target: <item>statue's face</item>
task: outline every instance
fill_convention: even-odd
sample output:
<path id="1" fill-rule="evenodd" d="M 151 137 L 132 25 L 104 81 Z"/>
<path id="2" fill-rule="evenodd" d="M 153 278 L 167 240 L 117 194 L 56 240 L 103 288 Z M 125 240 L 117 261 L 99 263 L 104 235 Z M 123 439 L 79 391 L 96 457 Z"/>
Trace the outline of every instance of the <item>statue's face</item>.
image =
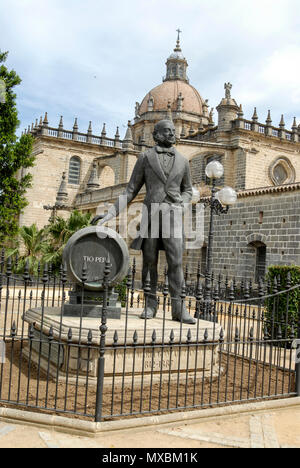
<path id="1" fill-rule="evenodd" d="M 175 129 L 175 128 L 172 122 L 165 122 L 165 121 L 160 124 L 156 134 L 155 137 L 155 141 L 160 145 L 166 147 L 171 147 L 176 142 Z"/>

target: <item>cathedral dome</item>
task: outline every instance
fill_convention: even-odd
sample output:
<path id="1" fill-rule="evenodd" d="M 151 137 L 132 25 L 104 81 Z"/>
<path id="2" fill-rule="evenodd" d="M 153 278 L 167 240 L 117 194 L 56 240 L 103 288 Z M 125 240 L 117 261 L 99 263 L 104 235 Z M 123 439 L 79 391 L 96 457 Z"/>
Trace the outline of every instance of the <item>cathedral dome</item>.
<path id="1" fill-rule="evenodd" d="M 168 80 L 152 89 L 144 98 L 139 109 L 139 114 L 142 115 L 148 111 L 148 103 L 151 98 L 153 99 L 153 111 L 167 111 L 169 103 L 171 106 L 171 110 L 174 111 L 178 110 L 178 102 L 182 100 L 182 111 L 199 115 L 204 115 L 204 101 L 196 89 L 185 81 L 180 80 Z"/>

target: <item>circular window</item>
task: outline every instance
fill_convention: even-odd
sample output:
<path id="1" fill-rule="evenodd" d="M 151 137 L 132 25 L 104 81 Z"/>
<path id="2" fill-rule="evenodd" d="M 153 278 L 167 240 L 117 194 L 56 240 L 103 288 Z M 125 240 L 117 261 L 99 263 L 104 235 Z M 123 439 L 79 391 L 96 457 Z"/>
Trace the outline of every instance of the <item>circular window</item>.
<path id="1" fill-rule="evenodd" d="M 284 184 L 293 183 L 295 180 L 295 171 L 292 165 L 288 159 L 281 157 L 283 158 L 276 159 L 276 161 L 271 165 L 270 170 L 270 177 L 274 185 L 280 185 Z"/>

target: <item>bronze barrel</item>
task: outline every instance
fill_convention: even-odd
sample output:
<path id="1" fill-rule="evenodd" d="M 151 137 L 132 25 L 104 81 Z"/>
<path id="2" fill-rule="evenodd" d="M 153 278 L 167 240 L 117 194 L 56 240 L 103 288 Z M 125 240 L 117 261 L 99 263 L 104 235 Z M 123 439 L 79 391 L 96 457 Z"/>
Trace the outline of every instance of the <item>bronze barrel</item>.
<path id="1" fill-rule="evenodd" d="M 68 276 L 71 281 L 82 285 L 82 274 L 84 263 L 87 268 L 87 279 L 84 285 L 85 289 L 92 291 L 103 291 L 103 280 L 105 264 L 108 258 L 111 266 L 111 270 L 108 279 L 110 288 L 122 281 L 128 272 L 129 264 L 129 253 L 127 245 L 121 236 L 115 231 L 109 228 L 101 226 L 92 226 L 83 229 L 75 233 L 69 240 L 64 250 L 63 257 L 63 261 L 67 268 Z"/>

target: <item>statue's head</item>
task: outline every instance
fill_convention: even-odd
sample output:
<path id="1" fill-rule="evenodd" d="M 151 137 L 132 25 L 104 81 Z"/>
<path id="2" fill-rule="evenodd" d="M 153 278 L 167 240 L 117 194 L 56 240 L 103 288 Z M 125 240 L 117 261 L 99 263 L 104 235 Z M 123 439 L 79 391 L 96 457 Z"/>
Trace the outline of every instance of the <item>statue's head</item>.
<path id="1" fill-rule="evenodd" d="M 153 134 L 153 138 L 155 142 L 159 145 L 163 147 L 171 147 L 176 141 L 175 131 L 175 127 L 173 123 L 169 120 L 161 120 L 155 125 Z"/>

